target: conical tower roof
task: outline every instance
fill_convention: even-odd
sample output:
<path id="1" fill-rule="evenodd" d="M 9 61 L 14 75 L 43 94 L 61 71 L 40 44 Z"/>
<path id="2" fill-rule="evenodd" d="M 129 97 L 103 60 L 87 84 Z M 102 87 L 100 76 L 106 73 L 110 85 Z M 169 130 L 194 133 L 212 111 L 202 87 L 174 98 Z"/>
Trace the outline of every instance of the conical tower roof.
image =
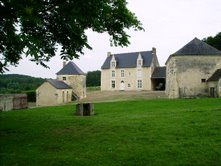
<path id="1" fill-rule="evenodd" d="M 65 65 L 58 73 L 55 74 L 59 75 L 85 75 L 85 73 L 73 62 L 71 61 Z"/>

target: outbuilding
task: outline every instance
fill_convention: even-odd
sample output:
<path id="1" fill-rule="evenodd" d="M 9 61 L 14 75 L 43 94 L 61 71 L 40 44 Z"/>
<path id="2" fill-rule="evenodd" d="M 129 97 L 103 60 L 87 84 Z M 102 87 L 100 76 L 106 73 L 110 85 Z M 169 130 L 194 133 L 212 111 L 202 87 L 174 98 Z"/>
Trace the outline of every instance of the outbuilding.
<path id="1" fill-rule="evenodd" d="M 201 96 L 208 96 L 208 86 L 207 82 L 208 78 L 210 83 L 211 82 L 209 78 L 214 74 L 214 72 L 221 68 L 221 51 L 196 38 L 195 38 L 183 47 L 169 57 L 166 63 L 166 92 L 169 98 L 185 98 Z"/>
<path id="2" fill-rule="evenodd" d="M 221 97 L 221 69 L 217 69 L 219 70 L 216 70 L 214 74 L 207 80 L 208 84 L 208 89 L 210 98 L 211 97 Z"/>
<path id="3" fill-rule="evenodd" d="M 64 103 L 71 102 L 72 98 L 72 87 L 71 87 L 64 82 L 59 80 L 52 79 L 48 79 L 47 81 L 43 83 L 40 87 L 37 88 L 36 93 L 36 105 L 39 106 L 43 106 L 56 105 Z"/>

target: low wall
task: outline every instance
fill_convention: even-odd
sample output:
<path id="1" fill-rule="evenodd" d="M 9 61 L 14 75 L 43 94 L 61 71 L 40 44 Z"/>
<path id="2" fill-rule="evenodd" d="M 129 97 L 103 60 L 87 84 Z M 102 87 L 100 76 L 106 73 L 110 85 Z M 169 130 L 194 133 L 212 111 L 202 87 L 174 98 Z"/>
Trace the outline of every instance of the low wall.
<path id="1" fill-rule="evenodd" d="M 0 111 L 9 111 L 15 109 L 23 109 L 28 107 L 27 99 L 27 95 L 25 94 L 0 94 Z"/>

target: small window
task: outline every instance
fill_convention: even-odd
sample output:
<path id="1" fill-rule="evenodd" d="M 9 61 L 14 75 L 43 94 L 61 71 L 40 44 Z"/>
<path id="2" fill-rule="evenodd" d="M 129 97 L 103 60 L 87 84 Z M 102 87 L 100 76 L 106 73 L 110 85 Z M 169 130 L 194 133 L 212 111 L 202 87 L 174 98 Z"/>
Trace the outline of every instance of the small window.
<path id="1" fill-rule="evenodd" d="M 121 77 L 124 77 L 124 70 L 121 70 Z"/>
<path id="2" fill-rule="evenodd" d="M 142 80 L 138 80 L 137 84 L 138 82 L 137 86 L 140 90 L 142 87 Z"/>
<path id="3" fill-rule="evenodd" d="M 112 71 L 112 77 L 115 77 L 115 71 Z"/>
<path id="4" fill-rule="evenodd" d="M 128 87 L 131 87 L 131 84 L 128 84 Z"/>
<path id="5" fill-rule="evenodd" d="M 139 67 L 142 66 L 142 60 L 138 60 L 137 64 Z"/>
<path id="6" fill-rule="evenodd" d="M 111 82 L 111 87 L 114 88 L 115 88 L 115 81 L 113 79 Z"/>
<path id="7" fill-rule="evenodd" d="M 66 80 L 66 77 L 61 78 L 64 80 Z"/>
<path id="8" fill-rule="evenodd" d="M 205 83 L 206 81 L 206 79 L 201 79 L 201 83 Z"/>
<path id="9" fill-rule="evenodd" d="M 114 68 L 116 67 L 116 65 L 115 61 L 112 61 L 111 63 L 111 67 Z"/>

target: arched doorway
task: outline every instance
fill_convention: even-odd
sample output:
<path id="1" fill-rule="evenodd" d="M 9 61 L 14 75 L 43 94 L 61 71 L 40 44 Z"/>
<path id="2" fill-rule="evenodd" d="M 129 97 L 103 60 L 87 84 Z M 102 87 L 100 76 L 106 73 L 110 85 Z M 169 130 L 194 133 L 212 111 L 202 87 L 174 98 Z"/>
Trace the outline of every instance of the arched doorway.
<path id="1" fill-rule="evenodd" d="M 120 89 L 121 91 L 125 90 L 125 85 L 124 81 L 121 81 L 120 85 Z"/>

